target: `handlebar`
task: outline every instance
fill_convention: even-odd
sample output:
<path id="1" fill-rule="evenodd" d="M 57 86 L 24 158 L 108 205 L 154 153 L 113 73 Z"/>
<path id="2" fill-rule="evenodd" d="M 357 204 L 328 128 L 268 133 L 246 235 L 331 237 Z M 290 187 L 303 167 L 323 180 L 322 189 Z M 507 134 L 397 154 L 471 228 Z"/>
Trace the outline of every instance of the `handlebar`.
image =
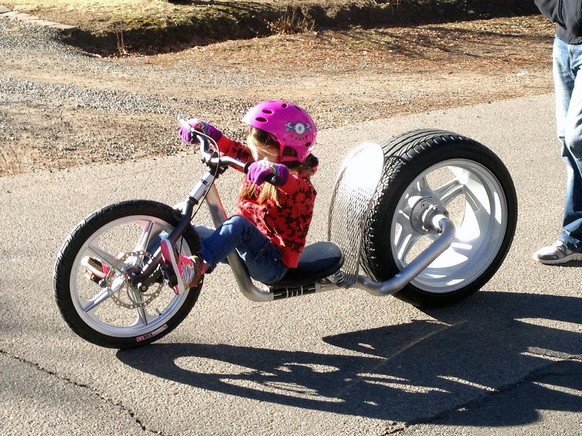
<path id="1" fill-rule="evenodd" d="M 213 138 L 193 128 L 183 116 L 179 116 L 178 121 L 181 127 L 189 130 L 191 134 L 195 135 L 199 144 L 199 151 L 202 157 L 202 161 L 208 165 L 222 167 L 231 166 L 239 169 L 246 173 L 247 168 L 247 164 L 229 156 L 221 156 L 217 150 L 213 150 L 210 143 L 216 143 Z"/>
<path id="2" fill-rule="evenodd" d="M 188 130 L 191 134 L 196 136 L 199 144 L 199 150 L 202 157 L 202 161 L 206 164 L 212 167 L 224 168 L 229 166 L 237 168 L 246 174 L 252 162 L 243 162 L 229 156 L 222 156 L 218 150 L 213 150 L 211 143 L 216 144 L 216 141 L 211 137 L 193 128 L 182 115 L 178 116 L 178 121 L 181 127 Z M 274 174 L 267 177 L 265 181 L 273 184 L 277 178 Z"/>

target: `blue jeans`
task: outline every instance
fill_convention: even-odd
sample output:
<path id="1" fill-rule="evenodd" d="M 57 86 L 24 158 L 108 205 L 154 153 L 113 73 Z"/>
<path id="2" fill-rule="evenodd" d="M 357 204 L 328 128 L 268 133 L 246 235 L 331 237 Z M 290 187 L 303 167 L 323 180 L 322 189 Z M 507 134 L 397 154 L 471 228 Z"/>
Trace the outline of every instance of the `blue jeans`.
<path id="1" fill-rule="evenodd" d="M 556 98 L 556 110 L 557 134 L 562 144 L 562 155 L 567 171 L 567 183 L 562 232 L 559 238 L 571 249 L 582 250 L 582 75 L 578 78 L 578 73 L 582 64 L 582 45 L 570 45 L 556 37 L 554 41 L 553 54 L 553 70 Z"/>
<path id="2" fill-rule="evenodd" d="M 235 249 L 246 265 L 252 278 L 265 284 L 273 284 L 280 280 L 287 271 L 287 267 L 282 263 L 279 249 L 248 220 L 241 216 L 235 215 L 227 219 L 217 230 L 202 226 L 196 226 L 195 229 L 201 239 L 201 249 L 199 253 L 206 263 L 212 268 L 225 259 Z"/>

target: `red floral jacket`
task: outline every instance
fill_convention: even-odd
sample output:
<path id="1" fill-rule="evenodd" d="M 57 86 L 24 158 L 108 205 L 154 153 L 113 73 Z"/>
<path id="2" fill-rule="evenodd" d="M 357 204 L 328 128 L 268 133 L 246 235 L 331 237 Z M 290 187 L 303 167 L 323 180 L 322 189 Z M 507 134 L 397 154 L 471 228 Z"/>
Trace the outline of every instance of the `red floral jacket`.
<path id="1" fill-rule="evenodd" d="M 256 203 L 263 185 L 254 188 L 253 198 L 247 199 L 238 197 L 237 213 L 248 219 L 266 236 L 278 247 L 282 255 L 282 262 L 291 269 L 297 266 L 300 255 L 304 248 L 313 213 L 315 200 L 317 194 L 310 180 L 310 174 L 290 170 L 289 179 L 285 184 L 277 187 L 281 207 L 277 206 L 272 200 L 268 200 L 261 204 Z M 248 148 L 243 144 L 222 136 L 218 142 L 219 150 L 224 154 L 245 162 L 253 161 L 253 158 Z M 243 182 L 243 187 L 249 186 L 250 182 L 245 178 Z"/>

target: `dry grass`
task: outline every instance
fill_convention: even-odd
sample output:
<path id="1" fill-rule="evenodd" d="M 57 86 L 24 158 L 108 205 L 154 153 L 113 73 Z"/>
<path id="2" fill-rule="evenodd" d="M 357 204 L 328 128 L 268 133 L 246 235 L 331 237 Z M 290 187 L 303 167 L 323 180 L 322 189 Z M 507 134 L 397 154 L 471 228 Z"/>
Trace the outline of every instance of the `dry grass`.
<path id="1" fill-rule="evenodd" d="M 551 44 L 554 27 L 540 15 L 401 27 L 391 27 L 371 29 L 323 30 L 291 34 L 286 30 L 270 37 L 227 41 L 149 56 L 132 55 L 123 59 L 95 60 L 96 64 L 117 65 L 124 77 L 112 77 L 109 68 L 96 68 L 86 73 L 62 68 L 50 55 L 46 58 L 25 52 L 4 65 L 4 74 L 34 82 L 78 86 L 89 89 L 118 91 L 157 98 L 183 113 L 184 88 L 194 90 L 195 98 L 187 107 L 205 106 L 204 117 L 228 130 L 239 125 L 240 112 L 230 109 L 246 107 L 254 101 L 271 98 L 284 98 L 300 102 L 314 113 L 320 128 L 332 128 L 362 121 L 543 93 L 551 91 Z M 70 107 L 66 102 L 41 103 L 29 106 L 10 105 L 0 115 L 0 127 L 10 132 L 10 142 L 0 149 L 0 176 L 43 169 L 60 169 L 99 162 L 120 162 L 175 153 L 179 146 L 167 115 L 148 114 L 145 118 L 98 109 Z M 280 25 L 292 33 L 298 16 L 289 15 Z M 112 5 L 108 0 L 83 0 L 83 6 Z M 42 6 L 73 3 L 79 5 L 82 1 L 48 0 Z M 20 128 L 26 121 L 37 134 L 30 136 Z M 121 10 L 136 2 L 132 0 L 120 0 Z M 118 50 L 126 43 L 119 35 Z M 184 84 L 179 87 L 173 86 L 177 80 Z M 28 5 L 41 3 L 25 0 Z"/>
<path id="2" fill-rule="evenodd" d="M 127 26 L 163 26 L 169 23 L 176 23 L 183 19 L 185 20 L 201 7 L 181 4 L 174 4 L 165 0 L 9 0 L 2 3 L 13 10 L 39 16 L 43 18 L 77 26 L 94 31 L 103 31 L 109 29 L 116 23 L 123 23 Z"/>
<path id="3" fill-rule="evenodd" d="M 504 16 L 508 11 L 503 7 L 487 6 L 487 2 L 468 2 L 464 0 L 410 0 L 408 2 L 365 0 L 131 0 L 1 0 L 5 5 L 14 10 L 25 12 L 50 20 L 76 26 L 89 38 L 83 40 L 83 48 L 106 54 L 145 53 L 175 51 L 186 47 L 233 39 L 248 39 L 258 36 L 298 34 L 312 30 L 368 28 L 395 27 L 408 23 L 432 22 L 440 16 L 450 22 L 473 20 L 482 16 Z M 526 0 L 519 0 L 518 10 Z M 117 53 L 113 50 L 117 42 Z"/>
<path id="4" fill-rule="evenodd" d="M 34 13 L 46 11 L 60 11 L 64 13 L 71 12 L 81 12 L 98 16 L 103 15 L 118 14 L 124 16 L 131 16 L 136 17 L 148 15 L 162 16 L 167 15 L 178 10 L 177 6 L 166 0 L 11 0 L 2 2 L 8 7 L 20 11 L 30 13 Z"/>
<path id="5" fill-rule="evenodd" d="M 315 20 L 302 14 L 299 10 L 292 8 L 288 8 L 286 12 L 280 17 L 269 24 L 269 26 L 273 33 L 279 35 L 287 35 L 297 33 L 306 32 L 315 29 Z"/>

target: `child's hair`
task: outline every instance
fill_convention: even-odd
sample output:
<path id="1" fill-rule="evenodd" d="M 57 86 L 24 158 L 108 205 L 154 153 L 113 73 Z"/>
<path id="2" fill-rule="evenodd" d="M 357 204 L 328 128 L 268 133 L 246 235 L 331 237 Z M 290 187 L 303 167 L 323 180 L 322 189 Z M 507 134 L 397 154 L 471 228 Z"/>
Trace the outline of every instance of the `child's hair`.
<path id="1" fill-rule="evenodd" d="M 276 148 L 278 152 L 281 148 L 279 143 L 269 133 L 255 127 L 249 127 L 248 132 L 248 141 L 265 155 L 273 154 L 272 149 Z M 291 171 L 298 172 L 306 172 L 309 176 L 314 173 L 318 165 L 318 159 L 314 155 L 310 154 L 306 160 L 302 163 L 295 161 L 284 163 Z M 281 207 L 279 200 L 279 193 L 277 187 L 269 183 L 264 183 L 257 201 L 260 205 L 270 199 L 279 207 Z M 252 198 L 255 188 L 255 184 L 249 184 L 241 190 L 240 194 L 241 198 Z"/>
<path id="2" fill-rule="evenodd" d="M 255 146 L 259 147 L 262 145 L 268 147 L 276 147 L 277 149 L 281 148 L 279 142 L 275 139 L 267 132 L 261 129 L 255 127 L 249 126 L 247 130 L 247 135 L 252 141 Z"/>

